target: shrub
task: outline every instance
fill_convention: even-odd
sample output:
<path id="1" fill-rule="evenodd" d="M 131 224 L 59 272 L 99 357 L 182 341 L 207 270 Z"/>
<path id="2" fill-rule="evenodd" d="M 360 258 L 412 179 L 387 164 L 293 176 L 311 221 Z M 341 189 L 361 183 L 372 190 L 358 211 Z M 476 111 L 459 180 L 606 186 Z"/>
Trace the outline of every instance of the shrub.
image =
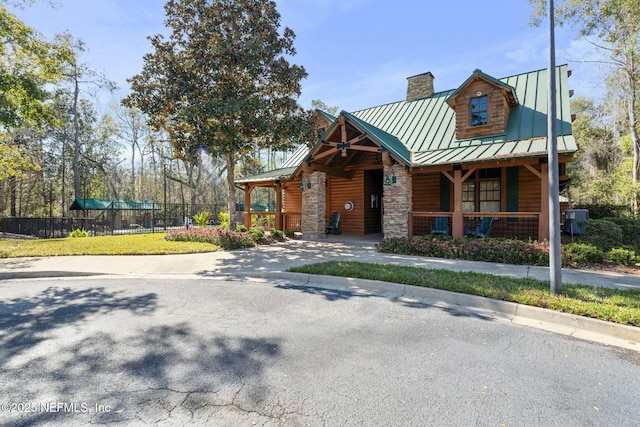
<path id="1" fill-rule="evenodd" d="M 573 265 L 602 264 L 604 261 L 604 251 L 600 248 L 592 244 L 576 242 L 564 245 L 564 250 L 568 251 L 572 266 Z"/>
<path id="2" fill-rule="evenodd" d="M 228 229 L 230 216 L 229 217 L 229 212 L 220 212 L 218 216 L 220 220 L 220 227 L 223 229 Z"/>
<path id="3" fill-rule="evenodd" d="M 284 232 L 280 230 L 272 230 L 270 233 L 271 237 L 278 239 L 282 239 L 284 236 Z"/>
<path id="4" fill-rule="evenodd" d="M 241 232 L 224 229 L 220 227 L 214 228 L 202 228 L 183 230 L 173 230 L 166 235 L 166 240 L 175 241 L 185 241 L 211 243 L 216 245 L 225 249 L 235 249 L 253 247 L 255 243 L 250 234 L 245 232 Z"/>
<path id="5" fill-rule="evenodd" d="M 236 230 L 240 232 L 247 232 L 248 230 L 248 229 L 245 225 L 241 224 L 236 226 Z"/>
<path id="6" fill-rule="evenodd" d="M 478 261 L 499 262 L 511 264 L 540 265 L 549 266 L 549 242 L 525 241 L 499 238 L 495 239 L 490 238 L 486 239 L 455 238 L 448 236 L 441 236 L 427 235 L 410 240 L 406 238 L 396 238 L 384 239 L 378 246 L 378 251 L 403 254 Z M 602 263 L 604 259 L 603 251 L 592 245 L 575 243 L 561 248 L 561 258 L 563 266 L 575 266 L 582 264 Z"/>
<path id="7" fill-rule="evenodd" d="M 623 237 L 623 245 L 632 245 L 636 247 L 636 248 L 640 248 L 640 219 L 628 218 L 607 218 L 607 220 L 615 223 L 621 228 Z"/>
<path id="8" fill-rule="evenodd" d="M 549 260 L 548 255 L 549 250 L 547 242 L 530 242 L 507 239 L 479 239 L 455 238 L 448 236 L 440 236 L 428 235 L 411 240 L 403 238 L 384 239 L 378 246 L 378 251 L 415 255 L 429 256 L 433 257 L 463 259 L 478 261 L 501 262 L 514 264 L 547 265 Z"/>
<path id="9" fill-rule="evenodd" d="M 593 219 L 601 219 L 615 217 L 622 217 L 631 214 L 630 206 L 626 205 L 598 204 L 581 204 L 573 206 L 573 208 L 578 209 L 587 209 L 589 212 L 589 217 Z"/>
<path id="10" fill-rule="evenodd" d="M 599 247 L 606 251 L 614 247 L 619 247 L 623 246 L 623 236 L 622 229 L 615 223 L 609 220 L 599 219 L 588 219 L 586 222 L 586 229 L 585 234 L 578 239 L 579 242 L 594 245 Z"/>
<path id="11" fill-rule="evenodd" d="M 628 246 L 627 247 L 613 248 L 607 252 L 606 257 L 607 260 L 615 264 L 631 266 L 635 265 L 636 263 L 640 261 L 640 255 L 636 249 L 632 247 Z"/>
<path id="12" fill-rule="evenodd" d="M 291 230 L 284 230 L 284 235 L 288 238 L 294 238 L 295 234 L 295 232 Z"/>
<path id="13" fill-rule="evenodd" d="M 217 234 L 215 243 L 219 246 L 225 249 L 230 250 L 234 249 L 247 248 L 255 246 L 255 243 L 251 236 L 247 233 L 224 229 L 220 228 L 216 228 L 216 230 L 220 230 Z"/>
<path id="14" fill-rule="evenodd" d="M 257 226 L 253 226 L 249 229 L 249 233 L 253 239 L 253 241 L 257 242 L 263 240 L 265 237 L 265 232 L 263 227 Z"/>
<path id="15" fill-rule="evenodd" d="M 203 211 L 193 216 L 193 218 L 196 222 L 199 227 L 205 227 L 208 223 L 211 217 L 211 213 L 207 211 Z"/>
<path id="16" fill-rule="evenodd" d="M 70 232 L 69 236 L 73 238 L 83 237 L 87 237 L 88 235 L 88 233 L 83 229 L 78 228 Z"/>

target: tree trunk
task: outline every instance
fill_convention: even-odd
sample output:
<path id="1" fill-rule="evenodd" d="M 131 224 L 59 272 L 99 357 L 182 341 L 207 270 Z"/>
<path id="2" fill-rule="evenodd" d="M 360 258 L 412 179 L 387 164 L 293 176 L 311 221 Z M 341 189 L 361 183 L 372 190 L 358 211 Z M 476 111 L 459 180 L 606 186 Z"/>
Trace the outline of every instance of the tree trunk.
<path id="1" fill-rule="evenodd" d="M 638 134 L 635 110 L 637 101 L 636 90 L 636 85 L 635 70 L 632 69 L 631 71 L 627 73 L 629 85 L 629 97 L 630 95 L 628 110 L 630 133 L 633 151 L 632 180 L 633 187 L 632 196 L 632 206 L 634 216 L 638 216 L 638 195 L 636 190 L 640 173 L 640 143 Z"/>
<path id="2" fill-rule="evenodd" d="M 131 197 L 132 199 L 136 199 L 136 192 L 135 171 L 135 159 L 136 145 L 134 141 L 131 146 L 131 188 L 130 186 L 131 193 Z"/>
<path id="3" fill-rule="evenodd" d="M 77 75 L 74 78 L 74 88 L 73 111 L 73 119 L 74 133 L 73 137 L 74 145 L 74 153 L 72 163 L 72 167 L 74 183 L 74 198 L 81 198 L 80 172 L 79 170 L 80 146 L 78 110 L 79 86 Z"/>
<path id="4" fill-rule="evenodd" d="M 236 222 L 236 217 L 235 213 L 236 209 L 236 196 L 235 189 L 236 189 L 234 181 L 235 176 L 235 156 L 231 153 L 227 153 L 225 157 L 226 157 L 227 180 L 228 190 L 228 194 L 227 205 L 229 216 L 229 230 L 235 230 L 237 225 Z"/>

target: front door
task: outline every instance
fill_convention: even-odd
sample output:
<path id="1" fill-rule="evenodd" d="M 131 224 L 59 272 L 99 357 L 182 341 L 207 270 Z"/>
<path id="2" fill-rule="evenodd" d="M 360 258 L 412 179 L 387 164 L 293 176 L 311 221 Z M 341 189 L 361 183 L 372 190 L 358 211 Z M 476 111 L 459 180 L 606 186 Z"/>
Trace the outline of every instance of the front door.
<path id="1" fill-rule="evenodd" d="M 364 233 L 369 234 L 382 233 L 382 205 L 383 183 L 383 172 L 380 168 L 379 170 L 368 170 L 364 171 L 364 200 L 365 204 L 364 217 Z"/>

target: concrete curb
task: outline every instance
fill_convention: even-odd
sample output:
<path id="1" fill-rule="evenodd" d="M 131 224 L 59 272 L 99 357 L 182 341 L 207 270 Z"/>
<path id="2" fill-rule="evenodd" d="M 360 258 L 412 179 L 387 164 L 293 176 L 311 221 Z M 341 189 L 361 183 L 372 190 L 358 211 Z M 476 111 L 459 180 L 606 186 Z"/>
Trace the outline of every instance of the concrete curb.
<path id="1" fill-rule="evenodd" d="M 27 279 L 57 278 L 72 277 L 104 276 L 106 273 L 85 272 L 77 271 L 16 271 L 18 272 L 0 273 L 0 280 Z"/>
<path id="2" fill-rule="evenodd" d="M 278 279 L 311 287 L 326 289 L 337 289 L 363 295 L 380 296 L 406 303 L 419 303 L 455 311 L 469 313 L 495 320 L 508 321 L 517 324 L 544 330 L 580 339 L 628 349 L 640 352 L 640 328 L 600 320 L 521 304 L 436 289 L 371 280 L 309 274 L 303 273 L 286 273 L 262 273 L 248 275 L 251 277 L 269 279 Z"/>

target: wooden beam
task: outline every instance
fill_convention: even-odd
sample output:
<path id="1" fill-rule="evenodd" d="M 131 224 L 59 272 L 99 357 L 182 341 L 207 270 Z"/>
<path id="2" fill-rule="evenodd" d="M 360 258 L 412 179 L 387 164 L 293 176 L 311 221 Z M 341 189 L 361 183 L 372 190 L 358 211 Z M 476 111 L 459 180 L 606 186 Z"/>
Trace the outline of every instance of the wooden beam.
<path id="1" fill-rule="evenodd" d="M 282 219 L 283 219 L 282 209 L 283 199 L 282 195 L 283 191 L 282 187 L 282 183 L 278 182 L 275 184 L 276 200 L 275 226 L 278 231 L 283 229 L 282 225 L 283 223 Z"/>
<path id="2" fill-rule="evenodd" d="M 452 177 L 448 171 L 441 171 L 441 172 L 450 182 L 454 183 L 455 181 L 453 175 Z"/>
<path id="3" fill-rule="evenodd" d="M 245 202 L 243 217 L 245 227 L 250 228 L 251 226 L 251 217 L 250 213 L 251 203 L 251 193 L 253 189 L 253 185 L 246 184 L 245 187 Z M 230 213 L 231 216 L 234 213 Z"/>
<path id="4" fill-rule="evenodd" d="M 383 165 L 388 166 L 392 166 L 394 162 L 394 159 L 393 159 L 388 151 L 384 151 L 382 154 L 382 161 Z"/>
<path id="5" fill-rule="evenodd" d="M 462 171 L 460 170 L 454 170 L 453 180 L 454 186 L 454 211 L 452 214 L 452 237 L 463 237 L 464 231 L 464 221 L 462 209 L 462 182 L 463 184 Z"/>
<path id="6" fill-rule="evenodd" d="M 474 173 L 476 169 L 469 169 L 466 174 L 462 177 L 462 183 L 464 182 Z"/>
<path id="7" fill-rule="evenodd" d="M 527 164 L 524 164 L 525 168 L 532 172 L 532 173 L 540 179 L 542 179 L 542 173 L 536 169 L 532 166 Z"/>
<path id="8" fill-rule="evenodd" d="M 339 150 L 336 148 L 331 148 L 321 153 L 314 156 L 313 155 L 312 161 L 318 160 L 325 157 L 335 153 Z"/>

